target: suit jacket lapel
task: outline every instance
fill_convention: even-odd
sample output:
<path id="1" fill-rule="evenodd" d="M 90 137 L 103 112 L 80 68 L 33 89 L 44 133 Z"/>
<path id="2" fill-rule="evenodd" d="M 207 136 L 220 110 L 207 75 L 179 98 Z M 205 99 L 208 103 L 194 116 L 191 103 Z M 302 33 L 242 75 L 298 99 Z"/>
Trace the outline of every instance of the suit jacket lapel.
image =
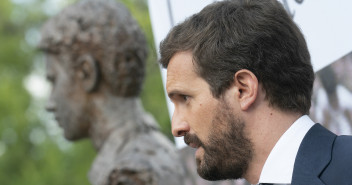
<path id="1" fill-rule="evenodd" d="M 314 185 L 325 185 L 319 178 L 319 176 L 331 160 L 331 152 L 332 148 L 336 135 L 326 129 L 319 124 L 315 124 L 309 131 L 304 138 L 301 144 L 296 157 L 294 167 L 292 179 L 292 185 L 301 185 L 305 184 Z"/>

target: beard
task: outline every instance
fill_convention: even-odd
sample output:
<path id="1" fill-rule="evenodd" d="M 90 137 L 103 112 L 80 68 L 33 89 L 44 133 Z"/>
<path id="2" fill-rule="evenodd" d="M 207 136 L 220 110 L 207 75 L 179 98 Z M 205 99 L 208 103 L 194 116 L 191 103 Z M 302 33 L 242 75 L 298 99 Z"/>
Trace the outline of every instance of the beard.
<path id="1" fill-rule="evenodd" d="M 253 154 L 252 144 L 250 140 L 246 137 L 244 129 L 245 129 L 245 125 L 244 121 L 234 115 L 232 109 L 228 106 L 224 100 L 221 100 L 216 110 L 215 116 L 212 121 L 212 126 L 207 143 L 203 143 L 196 135 L 186 134 L 184 138 L 186 143 L 193 143 L 204 149 L 203 159 L 197 158 L 197 173 L 203 178 L 210 181 L 230 179 L 241 179 L 247 170 Z"/>

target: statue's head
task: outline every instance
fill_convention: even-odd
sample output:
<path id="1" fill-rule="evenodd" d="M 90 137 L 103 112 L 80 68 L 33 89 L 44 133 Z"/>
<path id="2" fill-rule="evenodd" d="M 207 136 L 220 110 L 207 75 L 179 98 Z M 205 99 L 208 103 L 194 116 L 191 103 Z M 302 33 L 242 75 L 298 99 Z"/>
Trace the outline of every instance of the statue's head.
<path id="1" fill-rule="evenodd" d="M 60 13 L 45 23 L 42 29 L 42 37 L 39 48 L 45 52 L 47 59 L 47 76 L 52 85 L 52 91 L 50 100 L 47 106 L 48 110 L 54 112 L 55 116 L 59 123 L 64 129 L 66 138 L 70 140 L 75 140 L 88 136 L 88 132 L 90 128 L 91 116 L 95 110 L 92 110 L 91 102 L 97 95 L 101 96 L 107 94 L 124 98 L 135 97 L 139 96 L 144 78 L 147 50 L 145 38 L 139 27 L 126 8 L 121 4 L 111 1 L 83 0 L 66 8 Z"/>

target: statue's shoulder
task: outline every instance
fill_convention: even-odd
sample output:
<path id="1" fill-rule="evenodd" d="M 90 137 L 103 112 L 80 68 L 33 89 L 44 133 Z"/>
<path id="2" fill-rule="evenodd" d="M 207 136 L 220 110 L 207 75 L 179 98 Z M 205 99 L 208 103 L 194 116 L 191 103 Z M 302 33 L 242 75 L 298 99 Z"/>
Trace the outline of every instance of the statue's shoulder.
<path id="1" fill-rule="evenodd" d="M 151 171 L 146 170 L 142 170 L 128 169 L 120 169 L 116 168 L 112 170 L 108 176 L 107 180 L 106 185 L 115 185 L 119 184 L 120 185 L 157 185 L 158 183 L 158 179 L 156 175 Z"/>
<path id="2" fill-rule="evenodd" d="M 142 170 L 147 170 L 152 171 L 159 176 L 168 176 L 174 174 L 173 176 L 177 177 L 177 174 L 183 174 L 183 168 L 181 162 L 180 156 L 172 142 L 162 134 L 157 131 L 152 131 L 148 133 L 140 134 L 136 136 L 126 144 L 125 148 L 117 155 L 118 166 L 123 166 L 129 168 L 136 168 Z"/>
<path id="3" fill-rule="evenodd" d="M 177 151 L 171 141 L 158 131 L 156 130 L 152 130 L 148 132 L 144 132 L 128 136 L 124 139 L 117 139 L 112 136 L 105 142 L 103 147 L 99 152 L 94 162 L 89 175 L 93 185 L 127 184 L 125 185 L 134 184 L 138 185 L 141 184 L 151 185 L 166 184 L 182 184 L 181 180 L 184 175 L 184 170 L 180 161 Z M 95 184 L 94 181 L 98 181 Z"/>

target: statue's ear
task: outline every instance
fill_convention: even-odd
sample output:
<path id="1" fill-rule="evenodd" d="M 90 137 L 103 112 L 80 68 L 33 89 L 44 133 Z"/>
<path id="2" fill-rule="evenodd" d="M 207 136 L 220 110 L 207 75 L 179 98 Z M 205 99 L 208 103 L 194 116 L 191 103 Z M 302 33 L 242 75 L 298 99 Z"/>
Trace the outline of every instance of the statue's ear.
<path id="1" fill-rule="evenodd" d="M 78 74 L 78 76 L 83 84 L 83 86 L 86 92 L 93 92 L 97 86 L 98 85 L 99 75 L 99 71 L 97 62 L 95 61 L 91 55 L 84 55 L 78 58 L 78 65 L 76 70 Z"/>

